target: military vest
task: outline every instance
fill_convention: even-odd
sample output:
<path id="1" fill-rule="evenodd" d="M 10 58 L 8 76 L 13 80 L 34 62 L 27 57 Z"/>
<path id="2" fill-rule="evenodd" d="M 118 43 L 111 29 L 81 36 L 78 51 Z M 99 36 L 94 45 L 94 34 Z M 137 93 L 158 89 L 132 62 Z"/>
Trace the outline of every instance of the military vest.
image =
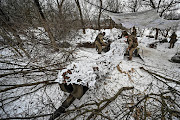
<path id="1" fill-rule="evenodd" d="M 130 35 L 128 39 L 128 45 L 130 43 L 129 40 L 133 41 L 132 42 L 132 46 L 130 47 L 135 48 L 138 46 L 138 42 L 136 37 L 134 35 Z"/>

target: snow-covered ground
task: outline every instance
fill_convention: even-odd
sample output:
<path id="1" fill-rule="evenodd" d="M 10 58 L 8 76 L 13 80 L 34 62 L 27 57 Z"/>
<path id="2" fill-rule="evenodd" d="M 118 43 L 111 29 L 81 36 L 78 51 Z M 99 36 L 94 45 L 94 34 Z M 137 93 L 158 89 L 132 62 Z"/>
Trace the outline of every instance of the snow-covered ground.
<path id="1" fill-rule="evenodd" d="M 169 43 L 158 43 L 157 47 L 156 49 L 148 47 L 148 44 L 157 41 L 152 38 L 146 37 L 147 31 L 144 32 L 143 37 L 138 37 L 140 53 L 144 61 L 137 57 L 133 57 L 132 61 L 128 61 L 127 56 L 122 56 L 124 52 L 124 38 L 118 39 L 118 35 L 121 35 L 121 30 L 116 29 L 108 30 L 102 30 L 102 32 L 106 32 L 105 38 L 106 37 L 113 41 L 110 51 L 106 53 L 98 54 L 95 48 L 79 48 L 75 50 L 74 57 L 75 59 L 64 69 L 59 71 L 59 73 L 55 75 L 56 82 L 62 82 L 62 73 L 71 68 L 72 74 L 68 76 L 70 76 L 70 83 L 74 83 L 86 85 L 90 88 L 84 96 L 79 100 L 75 100 L 73 104 L 69 109 L 73 109 L 75 106 L 79 106 L 90 101 L 99 101 L 103 99 L 113 97 L 121 87 L 134 87 L 134 91 L 127 92 L 123 93 L 128 96 L 137 94 L 137 98 L 134 95 L 132 99 L 124 99 L 123 96 L 119 97 L 106 108 L 103 113 L 113 119 L 120 119 L 122 115 L 117 116 L 120 110 L 122 113 L 124 104 L 135 102 L 139 100 L 138 94 L 143 95 L 154 93 L 159 94 L 167 90 L 169 86 L 179 91 L 180 91 L 180 86 L 172 82 L 167 82 L 168 86 L 157 80 L 151 75 L 144 70 L 140 69 L 140 66 L 150 71 L 158 74 L 168 78 L 179 81 L 180 79 L 180 64 L 170 62 L 171 57 L 175 55 L 176 52 L 180 51 L 180 39 L 179 37 L 178 41 L 173 49 L 169 49 Z M 6 98 L 16 96 L 20 96 L 25 93 L 30 89 L 35 90 L 37 86 L 35 88 L 31 88 L 21 89 L 23 88 L 14 89 L 10 92 L 0 93 L 2 101 L 0 104 L 2 109 L 0 109 L 0 117 L 4 118 L 7 117 L 12 117 L 16 116 L 20 117 L 51 113 L 60 106 L 63 101 L 67 96 L 67 94 L 61 91 L 57 83 L 53 85 L 47 86 L 46 85 L 45 89 L 39 89 L 35 92 L 31 94 L 24 95 L 17 100 L 13 99 L 9 99 L 5 100 Z M 98 31 L 87 29 L 85 35 L 78 37 L 74 43 L 85 42 L 93 42 L 95 38 L 98 33 Z M 0 50 L 0 56 L 4 56 L 2 58 L 6 58 L 5 56 L 12 56 L 13 54 L 8 48 Z M 56 61 L 60 59 L 62 55 L 59 53 L 55 53 L 48 56 L 51 57 Z M 7 78 L 5 83 L 8 84 L 15 83 L 19 83 L 18 79 L 12 78 L 15 82 L 8 82 Z M 76 115 L 72 114 L 63 119 L 67 120 Z M 29 82 L 27 78 L 25 80 L 22 75 L 21 82 L 26 83 L 25 81 Z M 153 110 L 155 106 L 148 106 L 152 110 L 148 110 L 153 114 Z M 98 67 L 98 71 L 94 71 L 92 67 Z M 2 81 L 5 81 L 5 78 L 0 78 L 1 84 L 3 85 Z M 48 80 L 50 78 L 42 77 L 41 81 L 46 79 Z M 42 75 L 44 73 L 38 73 L 34 75 Z M 180 33 L 179 30 L 177 33 L 180 38 Z M 83 116 L 77 119 L 84 119 Z M 100 116 L 95 119 L 102 119 Z M 82 81 L 78 82 L 78 79 L 82 79 Z M 46 117 L 44 118 L 38 118 L 41 119 L 47 119 Z M 3 66 L 2 62 L 0 66 Z M 26 65 L 29 63 L 23 63 Z M 129 117 L 132 119 L 134 117 Z M 174 100 L 177 101 L 178 99 Z"/>
<path id="2" fill-rule="evenodd" d="M 142 66 L 155 71 L 161 74 L 165 72 L 169 73 L 175 73 L 171 77 L 175 76 L 178 78 L 175 80 L 179 80 L 180 70 L 180 64 L 176 63 L 169 62 L 169 61 L 173 55 L 174 56 L 176 52 L 180 51 L 180 40 L 178 41 L 173 49 L 169 49 L 169 43 L 158 43 L 157 47 L 156 49 L 147 47 L 149 43 L 151 43 L 155 42 L 154 38 L 150 38 L 143 36 L 145 37 L 138 37 L 139 43 L 140 53 L 144 61 L 144 63 L 140 58 L 136 57 L 133 57 L 132 61 L 128 61 L 126 57 L 122 56 L 124 52 L 123 53 L 124 49 L 123 48 L 121 52 L 114 50 L 121 48 L 116 48 L 114 49 L 115 46 L 111 46 L 111 50 L 107 53 L 97 54 L 97 51 L 93 48 L 80 48 L 80 49 L 76 51 L 76 55 L 77 59 L 73 62 L 77 62 L 76 65 L 79 69 L 79 75 L 84 75 L 84 79 L 88 78 L 88 80 L 91 79 L 88 75 L 88 71 L 93 71 L 92 67 L 99 67 L 99 72 L 102 76 L 107 74 L 110 78 L 108 81 L 112 82 L 112 85 L 109 85 L 109 88 L 114 88 L 113 85 L 120 86 L 115 88 L 120 88 L 123 86 L 133 86 L 139 90 L 144 91 L 153 80 L 154 79 L 149 79 L 145 77 L 149 76 L 141 70 L 140 69 Z M 116 45 L 117 46 L 122 47 L 124 43 L 123 41 L 125 38 L 118 39 L 118 35 L 121 35 L 121 31 L 116 29 L 111 29 L 113 30 L 102 30 L 102 32 L 106 32 L 106 36 L 104 37 L 107 37 L 113 41 Z M 93 42 L 95 38 L 94 32 L 97 36 L 97 31 L 95 32 L 92 30 L 87 30 L 87 34 L 85 35 L 84 39 L 80 39 L 80 42 Z M 131 80 L 127 74 L 123 74 L 118 71 L 117 66 L 119 66 L 122 71 L 129 72 L 131 78 Z M 72 78 L 79 79 L 74 76 L 75 75 L 72 75 Z M 71 69 L 72 67 L 74 65 L 70 65 L 72 66 L 66 69 Z M 107 82 L 106 80 L 102 80 L 101 82 Z M 62 73 L 60 72 L 59 76 L 61 77 Z M 118 45 L 119 42 L 122 46 Z M 88 68 L 90 66 L 91 70 Z M 93 33 L 94 34 L 89 34 L 89 33 Z"/>

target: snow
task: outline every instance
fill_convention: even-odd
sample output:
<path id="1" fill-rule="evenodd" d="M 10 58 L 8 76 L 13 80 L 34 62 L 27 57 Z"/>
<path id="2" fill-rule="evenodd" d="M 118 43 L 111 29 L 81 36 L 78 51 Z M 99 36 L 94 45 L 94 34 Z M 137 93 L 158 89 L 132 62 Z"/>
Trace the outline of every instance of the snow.
<path id="1" fill-rule="evenodd" d="M 133 86 L 137 93 L 143 94 L 147 94 L 151 92 L 156 93 L 160 93 L 159 88 L 166 90 L 162 83 L 156 80 L 146 72 L 140 69 L 141 66 L 149 70 L 164 76 L 178 80 L 180 79 L 180 64 L 167 61 L 178 51 L 180 51 L 180 40 L 178 37 L 178 41 L 173 49 L 168 49 L 170 43 L 158 43 L 156 50 L 148 47 L 148 44 L 157 41 L 153 38 L 149 38 L 144 36 L 138 37 L 140 52 L 141 55 L 144 60 L 144 62 L 140 59 L 136 57 L 133 57 L 132 61 L 128 61 L 127 57 L 123 56 L 127 46 L 124 42 L 125 38 L 118 39 L 118 35 L 121 35 L 121 30 L 115 29 L 110 30 L 108 29 L 101 31 L 106 33 L 105 37 L 107 37 L 113 41 L 111 45 L 111 49 L 106 53 L 98 54 L 95 48 L 78 48 L 74 54 L 75 60 L 73 61 L 62 70 L 59 71 L 57 75 L 53 76 L 56 78 L 56 82 L 63 83 L 64 81 L 62 74 L 70 69 L 71 73 L 65 74 L 70 78 L 65 80 L 69 84 L 75 83 L 84 85 L 90 88 L 87 92 L 81 99 L 74 102 L 74 106 L 79 106 L 79 105 L 91 100 L 96 100 L 95 101 L 111 97 L 122 87 L 129 87 Z M 55 105 L 53 106 L 59 107 L 67 95 L 61 91 L 58 85 L 51 85 L 53 86 L 48 86 L 44 89 L 38 89 L 35 93 L 24 96 L 14 102 L 8 103 L 9 101 L 5 101 L 5 114 L 0 108 L 1 117 L 5 118 L 7 113 L 13 116 L 22 116 L 27 114 L 31 115 L 42 114 L 38 112 L 40 110 L 44 111 L 41 113 L 50 113 L 55 110 L 49 107 Z M 99 32 L 91 29 L 86 29 L 87 34 L 81 34 L 82 31 L 79 31 L 82 37 L 77 37 L 76 40 L 77 43 L 82 42 L 93 42 L 96 36 Z M 29 87 L 26 89 L 21 89 L 21 88 L 11 91 L 14 93 L 7 93 L 1 94 L 3 100 L 8 96 L 9 97 L 23 94 L 30 90 L 30 91 L 36 89 L 37 85 L 36 87 Z M 129 101 L 124 101 L 120 98 L 119 98 L 106 109 L 110 113 L 110 107 L 114 107 L 113 110 L 118 111 L 122 105 L 121 103 L 126 103 Z M 53 58 L 53 61 L 57 61 L 61 59 L 62 55 L 59 53 L 50 54 L 45 51 L 42 52 L 48 55 L 45 57 Z M 12 79 L 13 82 L 1 79 L 1 83 L 2 82 L 10 84 L 15 83 L 24 83 L 24 81 L 31 81 L 28 79 L 21 79 L 23 80 Z M 2 57 L 7 57 L 7 55 L 13 55 L 11 51 L 7 49 L 1 49 L 0 53 Z M 170 86 L 180 90 L 179 86 L 172 83 L 166 83 Z M 39 80 L 44 80 L 48 79 L 48 77 L 43 77 Z M 147 29 L 143 35 L 148 35 L 148 31 Z M 180 36 L 180 32 L 178 30 L 177 35 Z M 39 73 L 40 76 L 45 73 Z M 112 113 L 110 117 L 114 117 Z M 28 65 L 28 61 L 27 63 L 23 65 Z M 150 86 L 153 88 L 149 90 Z M 35 78 L 30 78 L 34 80 Z M 70 106 L 70 108 L 74 107 Z M 99 69 L 92 69 L 97 68 Z"/>
<path id="2" fill-rule="evenodd" d="M 0 56 L 8 56 L 6 55 L 11 56 L 15 55 L 13 54 L 15 53 L 11 52 L 11 50 L 7 48 L 5 48 L 0 54 Z"/>
<path id="3" fill-rule="evenodd" d="M 89 48 L 82 48 L 77 51 L 76 52 L 76 57 L 77 59 L 65 69 L 61 71 L 59 71 L 56 82 L 62 83 L 65 82 L 68 84 L 81 84 L 90 88 L 94 88 L 98 76 L 99 77 L 103 77 L 107 75 L 108 74 L 112 74 L 115 78 L 112 79 L 117 79 L 124 78 L 123 81 L 124 86 L 130 85 L 133 86 L 138 86 L 139 83 L 144 84 L 143 80 L 142 83 L 138 81 L 139 79 L 139 75 L 135 76 L 135 80 L 138 84 L 132 82 L 128 83 L 129 79 L 127 75 L 123 76 L 123 75 L 118 76 L 118 72 L 116 68 L 116 66 L 118 66 L 121 62 L 121 68 L 127 72 L 133 68 L 134 69 L 139 71 L 139 67 L 144 63 L 138 58 L 133 58 L 134 63 L 127 61 L 127 58 L 124 58 L 124 54 L 127 47 L 127 44 L 123 42 L 126 38 L 117 39 L 120 34 L 120 32 L 116 29 L 112 29 L 111 31 L 109 30 L 103 30 L 103 32 L 106 32 L 106 38 L 107 36 L 112 40 L 111 49 L 107 53 L 103 53 L 99 55 L 95 49 Z M 179 49 L 179 44 L 176 44 L 176 45 L 174 49 L 168 49 L 169 43 L 163 43 L 158 45 L 157 49 L 147 48 L 148 44 L 154 42 L 155 40 L 151 38 L 144 37 L 140 37 L 138 38 L 140 43 L 138 47 L 140 48 L 140 53 L 144 60 L 146 64 L 150 66 L 159 67 L 163 66 L 165 70 L 169 67 L 175 68 L 177 67 L 174 67 L 174 63 L 170 63 L 168 60 L 176 53 L 177 49 Z M 89 42 L 93 42 L 92 39 L 87 39 L 90 38 L 96 39 L 95 38 L 98 33 L 96 31 L 88 29 L 86 34 L 85 34 L 83 38 L 87 38 L 86 40 L 84 39 L 78 39 L 79 41 L 77 42 Z M 71 78 L 65 80 L 63 76 L 63 73 L 68 72 L 66 71 L 71 70 L 72 74 L 67 74 L 65 75 Z M 93 69 L 94 67 L 98 67 L 98 71 L 94 71 Z M 139 86 L 139 90 L 143 91 L 145 89 Z M 135 62 L 136 61 L 140 62 L 140 64 Z M 147 31 L 144 33 L 147 34 Z M 148 81 L 148 83 L 146 85 L 150 83 Z"/>
<path id="4" fill-rule="evenodd" d="M 74 62 L 61 71 L 59 73 L 56 82 L 59 82 L 60 84 L 66 82 L 64 83 L 71 84 L 81 84 L 85 86 L 88 86 L 89 88 L 94 86 L 97 78 L 107 74 L 108 73 L 117 65 L 117 62 L 114 61 L 123 60 L 125 51 L 127 47 L 127 44 L 123 43 L 120 42 L 122 41 L 116 41 L 112 43 L 110 47 L 110 51 L 107 52 L 102 55 L 94 56 L 96 55 L 92 52 L 88 52 L 82 53 L 85 52 L 80 50 L 76 52 L 77 56 L 76 57 L 80 58 L 80 60 L 78 59 Z M 71 73 L 67 73 L 66 76 L 70 78 L 66 80 L 64 76 L 63 78 L 63 74 L 67 72 L 69 69 Z M 86 58 L 82 60 L 81 57 L 82 57 Z M 96 69 L 94 71 L 94 68 L 98 68 Z M 84 56 L 81 56 L 82 55 Z M 89 59 L 86 59 L 87 58 Z"/>

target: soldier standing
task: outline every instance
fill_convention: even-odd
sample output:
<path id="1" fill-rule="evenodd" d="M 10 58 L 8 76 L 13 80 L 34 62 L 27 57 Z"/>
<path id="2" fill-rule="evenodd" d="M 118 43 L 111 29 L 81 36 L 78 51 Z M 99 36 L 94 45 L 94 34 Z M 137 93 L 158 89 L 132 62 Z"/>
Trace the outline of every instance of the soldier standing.
<path id="1" fill-rule="evenodd" d="M 101 54 L 102 50 L 102 46 L 107 46 L 107 45 L 103 40 L 103 38 L 105 34 L 105 32 L 101 33 L 99 33 L 96 38 L 95 41 L 95 45 L 97 50 L 98 48 L 98 54 Z"/>
<path id="2" fill-rule="evenodd" d="M 134 25 L 131 35 L 137 36 L 137 32 L 135 27 Z"/>
<path id="3" fill-rule="evenodd" d="M 138 44 L 137 39 L 134 35 L 130 35 L 125 31 L 124 30 L 123 35 L 126 39 L 127 37 L 128 49 L 127 47 L 126 52 L 129 52 L 129 60 L 132 60 L 132 56 L 135 49 L 137 48 Z"/>
<path id="4" fill-rule="evenodd" d="M 174 48 L 174 45 L 177 40 L 177 36 L 175 32 L 174 31 L 170 37 L 170 44 L 169 48 Z"/>

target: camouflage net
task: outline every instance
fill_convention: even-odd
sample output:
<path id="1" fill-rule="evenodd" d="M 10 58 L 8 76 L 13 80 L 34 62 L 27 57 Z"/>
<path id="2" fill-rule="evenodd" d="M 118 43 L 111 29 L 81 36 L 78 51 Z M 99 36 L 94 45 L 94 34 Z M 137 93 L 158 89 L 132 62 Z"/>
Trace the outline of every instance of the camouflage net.
<path id="1" fill-rule="evenodd" d="M 82 61 L 78 61 L 74 62 L 66 67 L 67 68 L 60 71 L 59 72 L 58 77 L 56 81 L 57 82 L 61 83 L 60 84 L 64 83 L 71 84 L 78 84 L 89 87 L 90 88 L 94 87 L 97 80 L 103 80 L 102 76 L 103 77 L 107 75 L 107 73 L 108 73 L 118 64 L 119 60 L 120 60 L 124 59 L 124 55 L 126 51 L 127 46 L 128 45 L 124 43 L 120 43 L 120 41 L 114 41 L 110 46 L 111 50 L 105 53 L 100 57 L 97 58 L 99 59 L 94 58 L 87 60 Z M 92 54 L 94 54 L 93 52 Z"/>
<path id="2" fill-rule="evenodd" d="M 157 9 L 153 9 L 151 10 L 144 11 L 140 12 L 128 13 L 114 13 L 106 11 L 105 13 L 112 18 L 113 21 L 117 24 L 121 24 L 127 28 L 133 28 L 131 27 L 136 26 L 140 28 L 153 28 L 166 29 L 171 28 L 176 29 L 180 29 L 180 20 L 167 20 L 160 17 L 159 16 L 156 10 Z"/>

